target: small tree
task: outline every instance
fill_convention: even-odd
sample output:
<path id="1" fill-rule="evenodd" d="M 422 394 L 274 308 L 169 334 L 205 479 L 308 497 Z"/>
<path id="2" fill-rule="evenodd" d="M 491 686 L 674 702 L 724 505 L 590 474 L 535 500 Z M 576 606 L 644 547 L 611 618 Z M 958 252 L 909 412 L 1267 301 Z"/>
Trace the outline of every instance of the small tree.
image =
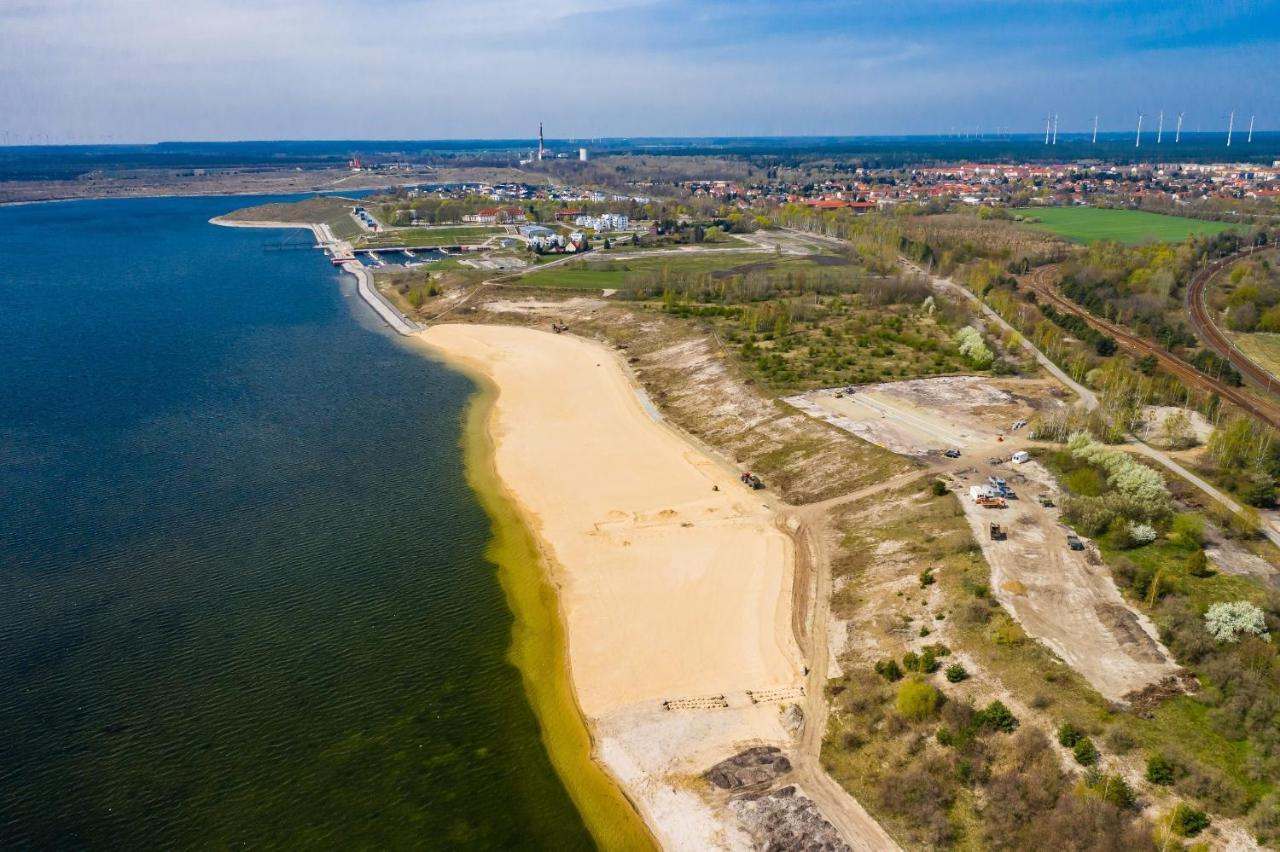
<path id="1" fill-rule="evenodd" d="M 1085 735 L 1077 728 L 1069 722 L 1064 722 L 1059 728 L 1057 732 L 1057 740 L 1063 747 L 1073 748 Z"/>
<path id="2" fill-rule="evenodd" d="M 930 717 L 936 713 L 941 703 L 942 697 L 940 692 L 930 684 L 920 681 L 906 681 L 900 686 L 895 703 L 895 708 L 900 715 L 908 719 L 920 720 Z"/>
<path id="3" fill-rule="evenodd" d="M 1018 727 L 1019 721 L 1001 701 L 995 700 L 977 714 L 977 721 L 981 726 L 1004 732 L 1009 734 Z"/>
<path id="4" fill-rule="evenodd" d="M 1183 411 L 1179 410 L 1168 414 L 1165 418 L 1163 424 L 1163 438 L 1165 445 L 1171 449 L 1182 449 L 1192 446 L 1195 442 L 1195 435 L 1188 415 Z"/>
<path id="5" fill-rule="evenodd" d="M 1073 748 L 1073 755 L 1078 764 L 1084 766 L 1093 766 L 1098 762 L 1100 755 L 1093 743 L 1088 737 L 1083 737 L 1078 740 Z"/>
<path id="6" fill-rule="evenodd" d="M 902 678 L 903 673 L 897 662 L 892 659 L 878 661 L 874 667 L 877 674 L 878 674 L 890 682 L 896 682 Z"/>
<path id="7" fill-rule="evenodd" d="M 1188 556 L 1186 564 L 1188 572 L 1191 576 L 1201 578 L 1209 576 L 1212 573 L 1210 569 L 1206 553 L 1203 549 L 1197 549 Z"/>
<path id="8" fill-rule="evenodd" d="M 1153 784 L 1165 786 L 1172 785 L 1174 781 L 1174 764 L 1162 754 L 1156 753 L 1147 758 L 1145 777 L 1147 781 Z"/>
<path id="9" fill-rule="evenodd" d="M 1184 802 L 1178 804 L 1171 815 L 1170 826 L 1175 834 L 1185 837 L 1193 837 L 1197 835 L 1210 825 L 1210 819 L 1204 811 L 1196 809 Z"/>
<path id="10" fill-rule="evenodd" d="M 948 681 L 952 683 L 958 683 L 968 678 L 968 674 L 965 668 L 958 662 L 947 667 L 945 671 L 945 676 Z"/>
<path id="11" fill-rule="evenodd" d="M 1218 642 L 1234 643 L 1242 633 L 1249 633 L 1270 641 L 1263 611 L 1255 605 L 1246 601 L 1234 602 L 1221 602 L 1211 605 L 1205 615 L 1206 629 Z"/>

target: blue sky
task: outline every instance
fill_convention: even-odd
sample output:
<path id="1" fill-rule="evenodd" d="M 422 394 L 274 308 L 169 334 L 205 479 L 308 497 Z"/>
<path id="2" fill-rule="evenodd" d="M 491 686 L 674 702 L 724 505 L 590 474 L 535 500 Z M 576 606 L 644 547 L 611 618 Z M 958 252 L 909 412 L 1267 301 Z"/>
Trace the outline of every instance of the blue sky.
<path id="1" fill-rule="evenodd" d="M 551 137 L 933 133 L 961 129 L 1042 131 L 1046 112 L 1058 112 L 1061 132 L 1089 129 L 1096 111 L 1104 130 L 1131 128 L 1136 112 L 1185 112 L 1188 130 L 1223 128 L 1231 108 L 1242 122 L 1256 112 L 1259 128 L 1280 129 L 1280 1 L 1142 2 L 1091 0 L 880 0 L 869 2 L 730 0 L 359 0 L 0 0 L 0 141 L 105 142 L 189 139 L 529 137 L 542 119 Z"/>

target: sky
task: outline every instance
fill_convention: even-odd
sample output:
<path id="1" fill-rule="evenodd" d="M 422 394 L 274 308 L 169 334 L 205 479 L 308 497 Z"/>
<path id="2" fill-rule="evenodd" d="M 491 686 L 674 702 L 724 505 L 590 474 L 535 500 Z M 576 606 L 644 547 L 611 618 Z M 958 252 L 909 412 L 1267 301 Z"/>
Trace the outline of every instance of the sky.
<path id="1" fill-rule="evenodd" d="M 1129 130 L 1141 109 L 1151 122 L 1184 111 L 1187 130 L 1222 130 L 1233 108 L 1239 125 L 1256 112 L 1258 129 L 1280 129 L 1280 0 L 1218 0 L 1214 2 L 1070 0 L 785 0 L 521 0 L 0 0 L 0 144 L 146 142 L 173 140 L 530 138 L 543 120 L 548 138 L 744 135 L 865 135 L 980 131 L 1043 132 L 1046 114 L 1058 113 L 1060 132 L 1090 130 L 1096 113 L 1103 130 Z"/>

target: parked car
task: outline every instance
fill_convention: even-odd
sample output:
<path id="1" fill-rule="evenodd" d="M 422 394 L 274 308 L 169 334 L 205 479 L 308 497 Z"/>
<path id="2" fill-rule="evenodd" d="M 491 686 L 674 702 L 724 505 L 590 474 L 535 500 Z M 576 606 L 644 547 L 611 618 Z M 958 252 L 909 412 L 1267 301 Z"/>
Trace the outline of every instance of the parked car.
<path id="1" fill-rule="evenodd" d="M 944 451 L 944 456 L 954 459 L 962 456 L 959 450 L 954 448 L 951 448 Z"/>
<path id="2" fill-rule="evenodd" d="M 1084 550 L 1084 545 L 1080 538 L 1072 533 L 1067 534 L 1067 542 L 1068 546 L 1071 550 L 1078 551 Z"/>

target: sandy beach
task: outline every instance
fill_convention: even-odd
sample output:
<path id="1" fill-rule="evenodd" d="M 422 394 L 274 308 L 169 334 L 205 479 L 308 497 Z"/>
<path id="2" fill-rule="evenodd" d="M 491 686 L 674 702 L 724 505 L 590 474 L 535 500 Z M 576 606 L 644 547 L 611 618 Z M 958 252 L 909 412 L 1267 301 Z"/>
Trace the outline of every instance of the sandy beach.
<path id="1" fill-rule="evenodd" d="M 749 745 L 788 743 L 779 706 L 801 693 L 804 665 L 791 631 L 792 544 L 758 494 L 743 487 L 731 467 L 707 455 L 650 414 L 617 356 L 597 344 L 568 335 L 508 326 L 437 325 L 419 335 L 431 350 L 491 381 L 498 391 L 487 424 L 493 443 L 495 471 L 543 547 L 566 630 L 571 678 L 579 705 L 592 730 L 597 753 L 667 848 L 745 847 L 747 841 L 682 780 Z"/>

